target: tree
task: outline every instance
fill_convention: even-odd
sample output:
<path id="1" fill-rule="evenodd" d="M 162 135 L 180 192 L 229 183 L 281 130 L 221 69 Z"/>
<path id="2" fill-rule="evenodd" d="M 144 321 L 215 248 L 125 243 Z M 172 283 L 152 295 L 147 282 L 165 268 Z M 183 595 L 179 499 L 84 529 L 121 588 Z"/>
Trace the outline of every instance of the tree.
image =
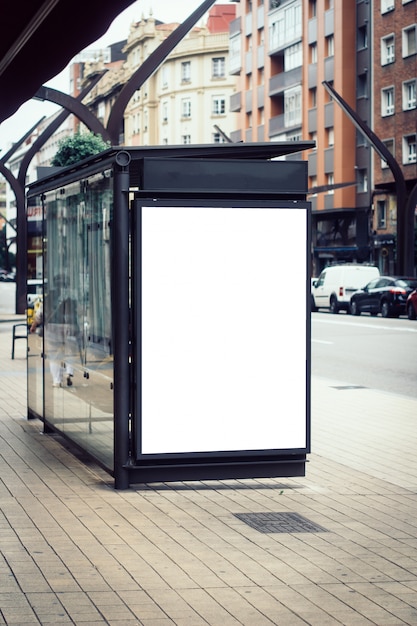
<path id="1" fill-rule="evenodd" d="M 91 132 L 85 133 L 77 132 L 75 135 L 67 137 L 61 140 L 58 145 L 58 150 L 51 162 L 51 166 L 65 166 L 74 164 L 88 157 L 101 152 L 110 147 L 110 143 L 103 140 L 102 137 Z"/>

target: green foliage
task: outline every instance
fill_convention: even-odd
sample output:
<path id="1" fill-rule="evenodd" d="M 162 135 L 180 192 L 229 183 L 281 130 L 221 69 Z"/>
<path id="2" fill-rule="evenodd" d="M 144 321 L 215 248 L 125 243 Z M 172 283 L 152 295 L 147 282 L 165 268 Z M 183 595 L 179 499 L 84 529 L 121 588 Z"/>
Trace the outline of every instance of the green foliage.
<path id="1" fill-rule="evenodd" d="M 75 135 L 67 137 L 59 142 L 58 146 L 58 150 L 51 162 L 51 166 L 65 166 L 74 164 L 88 157 L 106 150 L 111 145 L 104 141 L 100 135 L 89 132 L 87 133 L 76 133 Z"/>

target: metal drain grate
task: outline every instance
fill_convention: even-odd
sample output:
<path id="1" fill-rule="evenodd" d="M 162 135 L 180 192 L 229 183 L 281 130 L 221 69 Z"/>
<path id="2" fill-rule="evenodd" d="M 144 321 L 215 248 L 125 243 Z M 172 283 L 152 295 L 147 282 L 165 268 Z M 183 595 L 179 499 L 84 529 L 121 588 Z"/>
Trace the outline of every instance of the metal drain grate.
<path id="1" fill-rule="evenodd" d="M 265 512 L 263 513 L 248 513 L 234 514 L 234 516 L 256 530 L 263 533 L 295 533 L 306 532 L 310 533 L 323 532 L 327 532 L 327 530 L 319 525 L 296 513 L 288 512 Z"/>
<path id="2" fill-rule="evenodd" d="M 336 389 L 337 390 L 343 390 L 362 389 L 366 389 L 367 387 L 359 385 L 345 385 L 341 386 L 333 386 L 332 388 Z"/>

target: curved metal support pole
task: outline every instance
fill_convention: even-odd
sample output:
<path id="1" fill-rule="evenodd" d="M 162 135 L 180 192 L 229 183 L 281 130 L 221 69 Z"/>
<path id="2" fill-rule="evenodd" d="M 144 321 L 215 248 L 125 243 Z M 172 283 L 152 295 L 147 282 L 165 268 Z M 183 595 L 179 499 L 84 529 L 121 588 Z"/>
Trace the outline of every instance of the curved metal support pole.
<path id="1" fill-rule="evenodd" d="M 0 171 L 7 181 L 12 189 L 14 193 L 16 201 L 17 219 L 16 227 L 17 237 L 17 249 L 24 252 L 16 255 L 16 300 L 15 309 L 16 313 L 21 314 L 25 312 L 27 306 L 26 297 L 26 276 L 27 272 L 26 261 L 27 239 L 26 225 L 25 202 L 24 188 L 8 169 L 7 169 L 2 161 L 0 161 Z"/>
<path id="2" fill-rule="evenodd" d="M 405 181 L 402 171 L 398 163 L 392 154 L 378 137 L 339 94 L 335 90 L 327 81 L 323 81 L 322 84 L 330 95 L 336 101 L 352 122 L 356 128 L 360 130 L 368 139 L 370 143 L 382 159 L 386 161 L 393 175 L 396 184 L 397 200 L 397 273 L 412 276 L 414 273 L 413 251 L 414 241 L 414 213 L 407 209 L 407 193 Z"/>
<path id="3" fill-rule="evenodd" d="M 94 130 L 90 126 L 91 117 L 96 118 L 81 101 L 99 81 L 104 73 L 104 71 L 94 77 L 91 81 L 80 93 L 76 99 L 63 93 L 60 99 L 63 103 L 64 109 L 51 123 L 45 130 L 34 142 L 23 158 L 19 169 L 18 180 L 24 188 L 28 167 L 34 156 L 71 113 L 74 113 L 90 130 Z M 98 120 L 95 121 L 100 125 L 104 132 L 105 136 L 102 135 L 104 140 L 108 140 L 108 136 L 107 132 Z M 49 95 L 55 96 L 60 93 L 56 90 L 48 90 L 48 92 L 55 92 Z M 45 99 L 49 100 L 45 91 Z M 51 100 L 54 102 L 60 103 L 55 100 Z M 41 92 L 43 87 L 37 93 Z M 98 134 L 102 134 L 99 130 Z"/>
<path id="4" fill-rule="evenodd" d="M 214 3 L 215 0 L 205 0 L 192 14 L 169 35 L 144 62 L 132 76 L 122 89 L 113 106 L 107 124 L 107 128 L 112 145 L 119 145 L 119 136 L 122 125 L 123 117 L 127 104 L 133 95 L 156 70 L 163 62 L 170 53 L 196 23 L 210 8 Z"/>
<path id="5" fill-rule="evenodd" d="M 107 130 L 92 112 L 80 100 L 60 91 L 42 85 L 34 95 L 34 99 L 45 100 L 56 103 L 72 113 L 86 125 L 93 133 L 101 135 L 104 141 L 109 141 L 109 136 Z M 105 70 L 95 77 L 89 85 L 88 92 L 94 87 L 107 70 Z"/>

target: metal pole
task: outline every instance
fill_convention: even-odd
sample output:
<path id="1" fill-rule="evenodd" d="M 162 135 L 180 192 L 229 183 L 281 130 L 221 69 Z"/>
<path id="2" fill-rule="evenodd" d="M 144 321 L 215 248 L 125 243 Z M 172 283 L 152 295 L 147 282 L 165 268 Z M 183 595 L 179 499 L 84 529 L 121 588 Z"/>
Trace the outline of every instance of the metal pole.
<path id="1" fill-rule="evenodd" d="M 124 151 L 117 153 L 114 168 L 114 196 L 112 228 L 112 340 L 114 359 L 114 476 L 116 489 L 127 489 L 129 485 L 129 471 L 127 467 L 130 461 L 129 421 L 130 403 L 130 369 L 129 365 L 130 351 L 129 270 L 129 170 L 130 154 Z"/>

